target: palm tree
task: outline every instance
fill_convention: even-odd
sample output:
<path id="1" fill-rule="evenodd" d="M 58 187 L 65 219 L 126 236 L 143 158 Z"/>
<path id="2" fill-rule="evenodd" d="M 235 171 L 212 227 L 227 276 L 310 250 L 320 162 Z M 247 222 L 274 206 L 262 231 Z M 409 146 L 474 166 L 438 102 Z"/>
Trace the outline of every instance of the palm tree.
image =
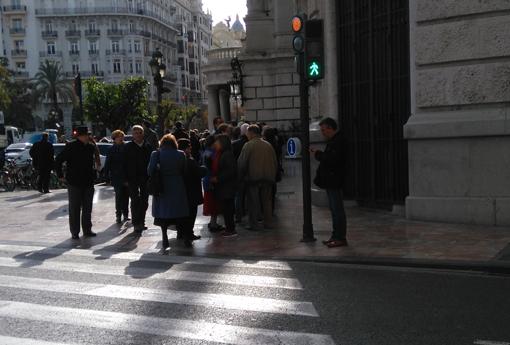
<path id="1" fill-rule="evenodd" d="M 36 73 L 34 81 L 34 96 L 36 101 L 41 101 L 45 99 L 50 99 L 52 103 L 52 110 L 56 112 L 61 120 L 62 115 L 62 111 L 59 106 L 59 97 L 63 102 L 67 102 L 73 99 L 73 91 L 70 83 L 65 77 L 62 66 L 59 62 L 49 61 L 47 60 L 40 65 L 38 73 Z"/>

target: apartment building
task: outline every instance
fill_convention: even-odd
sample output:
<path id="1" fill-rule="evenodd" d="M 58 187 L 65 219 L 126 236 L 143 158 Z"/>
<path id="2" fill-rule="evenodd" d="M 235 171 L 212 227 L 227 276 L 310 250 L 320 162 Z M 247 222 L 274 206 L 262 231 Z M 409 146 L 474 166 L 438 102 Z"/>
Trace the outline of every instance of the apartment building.
<path id="1" fill-rule="evenodd" d="M 118 82 L 130 76 L 139 76 L 151 81 L 152 77 L 149 62 L 154 51 L 159 49 L 164 57 L 163 61 L 167 66 L 166 86 L 173 91 L 167 96 L 179 102 L 200 102 L 205 99 L 203 78 L 200 73 L 205 57 L 204 53 L 209 49 L 211 40 L 212 16 L 202 11 L 202 1 L 197 0 L 0 0 L 2 34 L 0 54 L 8 59 L 10 69 L 15 71 L 16 78 L 33 78 L 38 70 L 40 63 L 46 60 L 60 61 L 67 77 L 71 78 L 80 72 L 83 78 L 96 77 L 108 82 Z M 156 91 L 151 89 L 151 101 L 156 98 Z M 44 108 L 40 114 L 44 116 Z"/>

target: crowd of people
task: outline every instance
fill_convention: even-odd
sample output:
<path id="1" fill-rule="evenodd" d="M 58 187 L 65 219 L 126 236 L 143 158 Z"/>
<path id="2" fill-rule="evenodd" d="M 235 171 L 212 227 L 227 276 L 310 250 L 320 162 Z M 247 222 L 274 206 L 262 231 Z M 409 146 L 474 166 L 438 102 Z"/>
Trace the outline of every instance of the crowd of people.
<path id="1" fill-rule="evenodd" d="M 244 222 L 244 229 L 255 231 L 274 228 L 275 200 L 277 184 L 282 178 L 282 153 L 283 141 L 276 129 L 257 123 L 225 124 L 221 118 L 215 118 L 213 132 L 192 130 L 186 130 L 182 123 L 178 122 L 160 138 L 147 121 L 131 128 L 132 141 L 125 142 L 125 132 L 116 129 L 112 134 L 113 145 L 107 154 L 103 172 L 108 182 L 113 186 L 115 194 L 116 223 L 121 224 L 131 221 L 135 234 L 140 236 L 147 227 L 145 223 L 149 202 L 149 194 L 153 195 L 152 212 L 155 225 L 161 227 L 163 249 L 169 248 L 168 231 L 171 226 L 177 231 L 177 237 L 188 247 L 201 238 L 193 232 L 200 205 L 203 205 L 203 215 L 211 218 L 207 228 L 212 233 L 218 233 L 224 237 L 238 236 L 236 225 Z M 53 160 L 53 147 L 48 141 L 48 135 L 43 135 L 41 141 L 33 146 L 30 153 L 33 158 L 33 163 L 40 175 L 38 188 L 41 193 L 48 193 L 49 174 L 54 166 L 57 174 L 68 185 L 69 215 L 70 231 L 74 240 L 79 239 L 80 230 L 85 238 L 96 236 L 92 229 L 92 209 L 96 173 L 101 167 L 98 148 L 87 127 L 78 127 L 75 132 L 75 140 L 67 143 L 63 151 Z M 343 201 L 342 184 L 346 151 L 346 147 L 335 120 L 327 117 L 318 124 L 327 143 L 324 151 L 309 149 L 311 153 L 320 164 L 313 183 L 327 192 L 332 219 L 333 231 L 330 239 L 322 242 L 329 248 L 347 246 L 346 233 L 347 224 Z M 223 225 L 218 221 L 223 218 Z"/>
<path id="2" fill-rule="evenodd" d="M 163 248 L 169 247 L 167 230 L 173 226 L 177 232 L 177 238 L 183 240 L 188 247 L 201 237 L 193 233 L 199 205 L 203 205 L 203 215 L 210 217 L 209 231 L 227 237 L 237 236 L 236 225 L 241 223 L 247 215 L 246 230 L 273 229 L 273 216 L 275 209 L 276 184 L 281 180 L 282 168 L 282 140 L 278 136 L 277 130 L 263 124 L 225 124 L 221 118 L 215 118 L 213 132 L 192 130 L 186 130 L 180 121 L 160 139 L 148 121 L 131 128 L 132 141 L 124 143 L 125 133 L 119 129 L 112 133 L 113 145 L 107 155 L 104 170 L 104 174 L 115 190 L 116 223 L 121 224 L 130 220 L 137 236 L 147 229 L 145 221 L 149 203 L 149 194 L 152 194 L 152 213 L 155 225 L 162 228 Z M 95 149 L 86 127 L 76 129 L 76 140 L 66 145 L 65 149 L 56 157 L 56 170 L 59 177 L 64 178 L 62 166 L 66 162 L 66 180 L 69 185 L 69 221 L 73 240 L 79 238 L 80 226 L 84 237 L 94 236 L 91 219 L 94 179 Z M 156 185 L 159 190 L 149 190 Z M 150 182 L 156 178 L 159 183 Z"/>

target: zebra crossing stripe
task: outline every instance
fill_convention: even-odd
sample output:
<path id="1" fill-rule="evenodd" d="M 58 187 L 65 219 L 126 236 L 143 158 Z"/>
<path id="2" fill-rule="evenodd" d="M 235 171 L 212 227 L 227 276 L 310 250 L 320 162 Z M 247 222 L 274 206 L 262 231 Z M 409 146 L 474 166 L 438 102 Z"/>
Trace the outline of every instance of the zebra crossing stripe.
<path id="1" fill-rule="evenodd" d="M 508 342 L 489 341 L 485 340 L 477 340 L 473 343 L 476 345 L 510 345 L 510 343 Z"/>
<path id="2" fill-rule="evenodd" d="M 266 276 L 199 272 L 174 270 L 172 267 L 165 271 L 158 269 L 123 266 L 100 265 L 79 263 L 75 262 L 47 261 L 24 259 L 17 259 L 0 257 L 0 266 L 9 267 L 74 272 L 122 276 L 130 276 L 135 278 L 175 280 L 219 284 L 230 284 L 235 285 L 285 289 L 298 290 L 302 290 L 302 286 L 297 279 Z"/>
<path id="3" fill-rule="evenodd" d="M 104 311 L 50 306 L 18 302 L 4 301 L 0 300 L 0 317 L 45 322 L 83 327 L 132 332 L 136 332 L 161 336 L 207 341 L 226 344 L 243 345 L 335 345 L 334 341 L 329 335 L 280 331 L 219 324 L 207 322 L 153 317 Z"/>
<path id="4" fill-rule="evenodd" d="M 32 339 L 3 336 L 0 335 L 0 344 L 5 345 L 71 345 L 73 344 L 65 343 L 60 343 L 50 342 Z"/>
<path id="5" fill-rule="evenodd" d="M 301 302 L 244 296 L 222 294 L 200 293 L 170 290 L 159 290 L 144 288 L 125 286 L 78 282 L 0 275 L 0 287 L 62 293 L 66 293 L 101 297 L 145 301 L 186 305 L 190 305 L 246 311 L 315 317 L 319 316 L 312 303 L 308 302 Z"/>
<path id="6" fill-rule="evenodd" d="M 0 251 L 19 253 L 33 253 L 64 256 L 79 256 L 84 257 L 99 258 L 103 257 L 107 258 L 136 261 L 162 262 L 176 264 L 208 265 L 213 266 L 218 266 L 238 268 L 249 268 L 288 271 L 292 270 L 289 264 L 284 262 L 272 261 L 247 262 L 242 260 L 228 259 L 202 258 L 194 258 L 179 256 L 170 256 L 162 255 L 156 252 L 146 253 L 122 252 L 114 252 L 101 250 L 102 247 L 95 248 L 94 250 L 80 249 L 70 249 L 54 247 L 9 245 L 5 244 L 0 244 Z"/>

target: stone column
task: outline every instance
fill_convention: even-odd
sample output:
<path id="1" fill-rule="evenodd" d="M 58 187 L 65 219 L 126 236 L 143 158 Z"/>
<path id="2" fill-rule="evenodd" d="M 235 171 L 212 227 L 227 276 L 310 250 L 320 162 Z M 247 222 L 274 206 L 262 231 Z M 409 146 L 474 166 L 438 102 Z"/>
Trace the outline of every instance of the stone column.
<path id="1" fill-rule="evenodd" d="M 267 0 L 252 0 L 247 2 L 248 8 L 248 13 L 245 18 L 247 35 L 246 44 L 246 52 L 249 54 L 265 54 L 273 49 L 273 10 L 265 7 L 268 5 Z M 278 0 L 279 1 L 290 2 L 290 0 Z"/>
<path id="2" fill-rule="evenodd" d="M 230 107 L 230 96 L 229 92 L 223 89 L 220 89 L 219 94 L 219 100 L 221 117 L 227 122 L 231 120 Z"/>
<path id="3" fill-rule="evenodd" d="M 409 173 L 410 195 L 406 201 L 406 210 L 408 218 L 420 220 L 506 226 L 510 225 L 510 181 L 508 174 L 510 163 L 510 119 L 508 115 L 510 68 L 510 39 L 500 35 L 508 30 L 510 2 L 500 2 L 457 1 L 453 7 L 453 1 L 410 0 L 411 52 L 411 83 L 412 97 L 411 116 L 403 131 L 409 144 Z"/>
<path id="4" fill-rule="evenodd" d="M 214 129 L 213 122 L 214 118 L 218 116 L 219 116 L 219 99 L 218 88 L 214 86 L 209 86 L 208 89 L 208 126 L 211 131 Z"/>
<path id="5" fill-rule="evenodd" d="M 291 43 L 293 34 L 291 28 L 291 20 L 292 16 L 296 14 L 296 9 L 293 1 L 275 0 L 273 5 L 274 9 L 274 46 L 275 50 L 280 51 L 292 51 Z"/>

